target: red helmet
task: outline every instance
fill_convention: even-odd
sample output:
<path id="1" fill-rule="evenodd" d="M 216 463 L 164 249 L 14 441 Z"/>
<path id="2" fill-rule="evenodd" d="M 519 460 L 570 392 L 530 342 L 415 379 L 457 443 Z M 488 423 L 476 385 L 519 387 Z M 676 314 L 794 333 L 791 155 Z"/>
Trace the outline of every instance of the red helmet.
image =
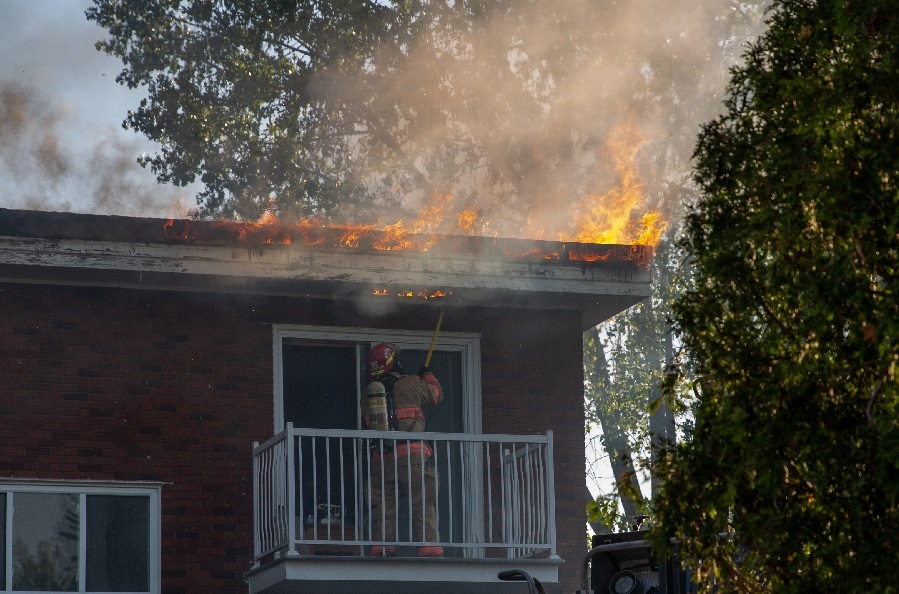
<path id="1" fill-rule="evenodd" d="M 388 343 L 379 343 L 369 351 L 367 359 L 367 366 L 369 377 L 376 378 L 392 371 L 397 366 L 397 357 L 399 350 L 396 346 Z"/>

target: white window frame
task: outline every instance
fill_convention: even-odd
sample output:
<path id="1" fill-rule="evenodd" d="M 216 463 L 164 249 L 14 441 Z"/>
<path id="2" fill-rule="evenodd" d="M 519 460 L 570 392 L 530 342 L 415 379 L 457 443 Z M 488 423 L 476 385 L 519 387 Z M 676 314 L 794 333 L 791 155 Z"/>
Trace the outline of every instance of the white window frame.
<path id="1" fill-rule="evenodd" d="M 274 435 L 285 429 L 283 402 L 283 356 L 282 347 L 284 339 L 289 338 L 313 341 L 332 342 L 367 342 L 373 345 L 379 342 L 392 342 L 403 348 L 428 349 L 434 332 L 319 326 L 291 325 L 273 325 Z M 464 392 L 463 407 L 463 433 L 482 434 L 480 334 L 440 332 L 434 349 L 461 351 L 463 366 L 462 372 Z M 361 372 L 364 367 L 364 361 L 359 360 L 356 365 L 357 407 L 361 405 Z M 361 418 L 360 410 L 356 417 Z"/>
<path id="2" fill-rule="evenodd" d="M 6 582 L 3 586 L 5 592 L 25 592 L 12 590 L 12 579 L 13 513 L 14 501 L 16 493 L 73 494 L 79 496 L 80 524 L 79 547 L 78 592 L 85 593 L 87 555 L 86 550 L 87 533 L 86 520 L 86 500 L 88 495 L 143 496 L 149 498 L 149 557 L 148 561 L 149 583 L 149 594 L 161 594 L 161 483 L 131 482 L 76 481 L 0 479 L 0 491 L 7 493 L 5 510 L 0 510 L 5 514 L 6 538 L 5 548 L 6 556 L 2 561 L 5 565 Z M 148 594 L 142 591 L 134 594 Z"/>

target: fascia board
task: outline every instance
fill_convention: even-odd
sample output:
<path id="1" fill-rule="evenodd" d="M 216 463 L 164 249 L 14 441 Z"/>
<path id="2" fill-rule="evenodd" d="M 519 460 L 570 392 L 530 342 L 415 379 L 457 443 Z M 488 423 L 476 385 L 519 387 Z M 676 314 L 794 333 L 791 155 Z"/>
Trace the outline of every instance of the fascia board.
<path id="1" fill-rule="evenodd" d="M 304 246 L 281 245 L 244 247 L 209 245 L 29 238 L 0 236 L 0 265 L 47 267 L 58 269 L 164 273 L 187 276 L 243 279 L 312 281 L 365 286 L 406 286 L 507 291 L 529 293 L 550 293 L 589 296 L 611 295 L 630 296 L 639 299 L 649 295 L 650 274 L 645 268 L 626 263 L 586 263 L 508 260 L 446 255 L 435 256 L 419 253 L 361 253 L 348 250 L 317 250 Z"/>

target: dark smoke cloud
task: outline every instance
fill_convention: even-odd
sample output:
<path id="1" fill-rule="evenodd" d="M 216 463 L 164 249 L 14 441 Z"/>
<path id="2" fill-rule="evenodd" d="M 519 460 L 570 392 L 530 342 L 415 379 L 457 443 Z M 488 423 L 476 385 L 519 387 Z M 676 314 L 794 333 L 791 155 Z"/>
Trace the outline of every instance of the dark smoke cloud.
<path id="1" fill-rule="evenodd" d="M 136 160 L 140 150 L 137 141 L 129 143 L 113 131 L 96 130 L 87 138 L 72 140 L 64 133 L 71 117 L 63 106 L 54 103 L 33 90 L 16 83 L 0 82 L 0 207 L 36 210 L 161 217 L 186 215 L 186 201 L 187 191 L 158 184 L 152 174 L 138 165 Z"/>

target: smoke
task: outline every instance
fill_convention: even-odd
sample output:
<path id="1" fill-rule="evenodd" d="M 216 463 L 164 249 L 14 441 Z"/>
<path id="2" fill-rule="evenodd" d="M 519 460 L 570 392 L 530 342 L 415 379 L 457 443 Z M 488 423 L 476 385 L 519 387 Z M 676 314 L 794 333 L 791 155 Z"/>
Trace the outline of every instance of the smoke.
<path id="1" fill-rule="evenodd" d="M 152 144 L 137 135 L 125 136 L 119 126 L 128 105 L 141 97 L 114 82 L 121 64 L 95 50 L 94 44 L 104 31 L 84 18 L 84 9 L 89 0 L 48 4 L 23 0 L 5 0 L 0 3 L 0 50 L 4 57 L 0 64 L 0 207 L 162 217 L 185 213 L 181 198 L 192 191 L 157 184 L 154 175 L 135 163 L 142 150 L 153 150 Z"/>
<path id="2" fill-rule="evenodd" d="M 692 192 L 690 162 L 700 124 L 718 114 L 728 73 L 747 41 L 761 33 L 764 2 L 715 2 L 635 0 L 598 2 L 594 0 L 498 2 L 436 4 L 424 34 L 399 53 L 387 47 L 372 59 L 374 76 L 365 81 L 334 76 L 319 81 L 319 92 L 328 99 L 364 103 L 372 121 L 398 105 L 414 116 L 392 132 L 391 151 L 363 175 L 372 186 L 388 181 L 403 206 L 415 211 L 440 192 L 452 194 L 455 210 L 476 210 L 484 232 L 516 237 L 551 238 L 570 232 L 591 202 L 602 202 L 607 195 L 620 195 L 632 168 L 640 180 L 642 199 L 632 207 L 631 218 L 638 221 L 645 213 L 660 212 L 667 219 L 677 218 Z M 630 163 L 623 164 L 620 151 L 632 154 Z"/>
<path id="3" fill-rule="evenodd" d="M 354 104 L 371 122 L 390 121 L 382 115 L 400 109 L 410 115 L 395 128 L 383 130 L 391 149 L 379 154 L 360 141 L 353 162 L 367 164 L 358 175 L 360 180 L 402 213 L 414 213 L 452 197 L 452 212 L 443 213 L 445 226 L 466 213 L 465 233 L 553 239 L 568 233 L 593 205 L 621 195 L 628 182 L 642 194 L 628 215 L 633 222 L 652 211 L 674 220 L 692 193 L 690 160 L 699 126 L 718 112 L 729 65 L 736 62 L 746 41 L 761 33 L 764 2 L 724 0 L 705 2 L 637 0 L 497 0 L 490 2 L 436 2 L 421 35 L 400 48 L 381 48 L 371 57 L 371 68 L 365 77 L 328 75 L 312 85 L 323 98 Z M 78 11 L 80 28 L 58 22 L 52 28 L 0 27 L 17 47 L 40 47 L 45 51 L 10 53 L 6 77 L 25 73 L 42 88 L 41 93 L 9 81 L 0 85 L 0 206 L 143 216 L 185 216 L 185 196 L 195 191 L 156 184 L 152 174 L 134 163 L 146 143 L 125 141 L 116 130 L 89 130 L 72 139 L 73 120 L 79 115 L 56 100 L 73 89 L 102 89 L 103 97 L 111 96 L 116 67 L 91 46 L 101 32 Z M 89 60 L 92 73 L 107 67 L 110 71 L 88 80 L 83 72 Z M 119 108 L 110 102 L 100 108 L 107 112 Z M 623 148 L 631 161 L 616 156 Z M 31 3 L 16 7 L 20 16 Z"/>
<path id="4" fill-rule="evenodd" d="M 179 216 L 185 213 L 183 190 L 158 184 L 152 174 L 139 166 L 136 161 L 139 151 L 137 142 L 129 143 L 113 131 L 95 130 L 91 137 L 72 140 L 64 133 L 72 115 L 64 108 L 48 100 L 32 89 L 12 82 L 0 82 L 0 207 L 50 211 L 74 211 L 135 216 Z"/>

